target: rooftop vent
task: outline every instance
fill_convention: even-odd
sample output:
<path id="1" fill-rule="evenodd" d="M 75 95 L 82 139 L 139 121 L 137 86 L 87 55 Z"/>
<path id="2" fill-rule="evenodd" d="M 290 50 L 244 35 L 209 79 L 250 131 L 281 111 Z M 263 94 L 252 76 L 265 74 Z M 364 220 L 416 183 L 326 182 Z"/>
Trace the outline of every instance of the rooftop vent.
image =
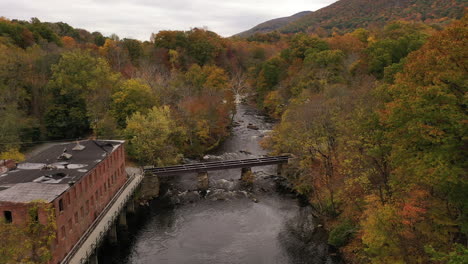
<path id="1" fill-rule="evenodd" d="M 55 173 L 53 174 L 45 175 L 33 180 L 33 182 L 40 183 L 56 184 L 61 182 L 62 179 L 68 175 L 64 173 Z"/>
<path id="2" fill-rule="evenodd" d="M 63 160 L 61 161 L 66 160 L 70 160 L 72 157 L 72 155 L 67 153 L 64 153 L 60 155 L 57 159 L 58 160 Z"/>
<path id="3" fill-rule="evenodd" d="M 59 179 L 64 177 L 68 175 L 67 174 L 60 172 L 58 173 L 57 173 L 50 175 L 46 175 L 46 177 L 54 178 L 55 179 Z"/>
<path id="4" fill-rule="evenodd" d="M 56 170 L 57 168 L 57 166 L 50 164 L 46 164 L 48 165 L 44 165 L 41 169 L 42 170 Z"/>
<path id="5" fill-rule="evenodd" d="M 76 142 L 77 145 L 71 149 L 74 151 L 80 151 L 85 149 L 85 146 L 80 144 L 79 141 L 76 141 Z"/>

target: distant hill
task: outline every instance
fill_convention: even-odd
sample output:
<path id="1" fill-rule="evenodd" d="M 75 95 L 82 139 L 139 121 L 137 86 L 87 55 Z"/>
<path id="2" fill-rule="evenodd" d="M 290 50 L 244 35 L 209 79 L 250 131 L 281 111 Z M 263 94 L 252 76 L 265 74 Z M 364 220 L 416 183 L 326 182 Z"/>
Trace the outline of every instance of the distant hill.
<path id="1" fill-rule="evenodd" d="M 294 16 L 286 18 L 279 18 L 280 22 L 274 22 L 277 20 L 271 20 L 261 24 L 237 35 L 247 37 L 256 33 L 267 33 L 275 30 L 282 33 L 311 32 L 326 32 L 330 33 L 334 28 L 343 31 L 350 31 L 357 28 L 362 27 L 366 28 L 374 26 L 381 26 L 389 21 L 396 20 L 421 21 L 430 24 L 442 24 L 452 19 L 457 19 L 462 17 L 465 9 L 468 5 L 466 0 L 341 0 L 314 12 L 301 13 L 299 17 Z M 282 19 L 289 19 L 289 21 Z"/>
<path id="2" fill-rule="evenodd" d="M 249 30 L 236 34 L 236 36 L 244 37 L 248 37 L 255 34 L 256 33 L 266 33 L 274 31 L 287 25 L 298 20 L 299 19 L 313 12 L 309 11 L 302 11 L 304 12 L 300 12 L 288 17 L 283 17 L 270 20 L 262 23 L 256 26 Z"/>

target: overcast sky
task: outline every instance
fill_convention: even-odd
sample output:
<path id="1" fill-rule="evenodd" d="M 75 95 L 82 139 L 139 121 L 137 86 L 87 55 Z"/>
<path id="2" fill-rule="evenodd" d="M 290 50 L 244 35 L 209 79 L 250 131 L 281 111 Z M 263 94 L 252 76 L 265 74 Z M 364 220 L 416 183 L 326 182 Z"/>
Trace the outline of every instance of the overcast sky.
<path id="1" fill-rule="evenodd" d="M 32 17 L 38 17 L 41 21 L 54 22 L 64 21 L 74 27 L 82 28 L 91 32 L 99 31 L 106 35 L 115 33 L 121 37 L 134 38 L 142 40 L 149 40 L 150 34 L 162 30 L 188 30 L 193 27 L 205 27 L 225 37 L 247 30 L 256 25 L 269 19 L 292 15 L 298 12 L 307 10 L 314 11 L 335 2 L 337 0 L 0 0 L 0 15 L 12 19 L 28 20 Z"/>

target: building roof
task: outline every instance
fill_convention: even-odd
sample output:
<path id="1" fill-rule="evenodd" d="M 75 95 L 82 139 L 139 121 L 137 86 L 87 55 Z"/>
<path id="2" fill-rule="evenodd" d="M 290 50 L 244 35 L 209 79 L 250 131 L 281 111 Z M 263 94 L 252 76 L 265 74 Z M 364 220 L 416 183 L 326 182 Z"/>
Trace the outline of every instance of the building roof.
<path id="1" fill-rule="evenodd" d="M 9 201 L 19 203 L 26 203 L 38 200 L 49 202 L 52 202 L 55 198 L 59 196 L 70 187 L 68 184 L 48 184 L 28 182 L 29 183 L 20 183 L 0 192 L 0 201 Z"/>
<path id="2" fill-rule="evenodd" d="M 35 200 L 44 200 L 50 202 L 60 195 L 78 181 L 124 142 L 111 140 L 86 140 L 86 141 L 63 143 L 53 145 L 47 149 L 19 164 L 16 169 L 0 175 L 0 202 L 5 201 L 23 203 L 29 202 Z"/>

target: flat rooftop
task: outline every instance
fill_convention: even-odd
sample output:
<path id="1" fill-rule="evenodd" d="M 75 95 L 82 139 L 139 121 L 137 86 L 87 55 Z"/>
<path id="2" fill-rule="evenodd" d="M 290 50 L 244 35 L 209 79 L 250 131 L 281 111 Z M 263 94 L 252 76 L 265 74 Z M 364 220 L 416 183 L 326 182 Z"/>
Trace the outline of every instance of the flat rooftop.
<path id="1" fill-rule="evenodd" d="M 35 200 L 43 200 L 50 202 L 67 190 L 71 186 L 78 181 L 103 160 L 118 147 L 124 143 L 124 141 L 110 140 L 84 140 L 86 141 L 63 143 L 55 144 L 36 155 L 29 158 L 24 162 L 18 164 L 16 169 L 0 175 L 0 202 L 4 201 L 22 203 L 26 203 Z"/>

